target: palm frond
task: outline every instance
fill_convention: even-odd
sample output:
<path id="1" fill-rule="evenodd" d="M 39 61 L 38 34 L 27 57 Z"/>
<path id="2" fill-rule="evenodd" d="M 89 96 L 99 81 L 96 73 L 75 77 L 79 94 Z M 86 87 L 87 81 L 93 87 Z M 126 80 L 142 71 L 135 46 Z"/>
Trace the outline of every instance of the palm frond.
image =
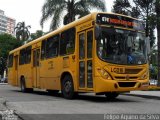
<path id="1" fill-rule="evenodd" d="M 42 16 L 40 22 L 40 24 L 43 28 L 43 23 L 49 18 L 54 16 L 52 15 L 54 15 L 56 10 L 58 9 L 62 9 L 62 5 L 64 8 L 65 0 L 46 0 L 46 1 L 43 6 L 42 9 Z"/>
<path id="2" fill-rule="evenodd" d="M 78 14 L 79 18 L 80 18 L 89 14 L 90 12 L 90 11 L 86 9 L 87 10 L 81 9 L 76 9 L 75 12 L 76 17 Z"/>
<path id="3" fill-rule="evenodd" d="M 50 28 L 50 30 L 54 30 L 59 27 L 60 23 L 61 20 L 59 19 L 63 16 L 61 15 L 63 11 L 63 9 L 57 9 L 54 13 L 51 23 Z"/>
<path id="4" fill-rule="evenodd" d="M 106 11 L 105 0 L 80 0 L 80 1 L 83 7 L 84 5 L 86 9 L 86 7 L 89 7 L 87 8 L 91 10 L 92 9 L 97 9 L 102 11 Z"/>
<path id="5" fill-rule="evenodd" d="M 16 38 L 19 40 L 23 40 L 21 39 L 27 40 L 29 38 L 30 34 L 29 30 L 28 29 L 32 27 L 28 25 L 29 26 L 25 26 L 25 22 L 19 22 L 16 26 L 14 30 L 15 30 L 16 34 Z"/>
<path id="6" fill-rule="evenodd" d="M 91 9 L 96 9 L 102 11 L 106 11 L 105 2 L 105 0 L 46 0 L 42 8 L 42 15 L 40 23 L 43 28 L 43 24 L 47 19 L 52 18 L 51 25 L 50 24 L 50 29 L 53 30 L 60 26 L 59 25 L 61 20 L 62 14 L 65 10 L 67 13 L 64 17 L 63 15 L 64 23 L 68 23 L 74 21 L 76 16 L 82 17 L 88 14 L 89 14 Z"/>

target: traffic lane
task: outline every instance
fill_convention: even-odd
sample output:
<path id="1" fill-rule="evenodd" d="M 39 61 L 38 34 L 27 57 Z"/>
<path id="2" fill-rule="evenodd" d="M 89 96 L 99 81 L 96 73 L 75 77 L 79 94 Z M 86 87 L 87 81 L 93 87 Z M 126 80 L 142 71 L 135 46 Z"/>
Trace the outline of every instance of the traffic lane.
<path id="1" fill-rule="evenodd" d="M 22 93 L 20 90 L 20 88 L 11 86 L 9 85 L 0 85 L 0 96 L 7 100 L 8 101 L 14 102 L 27 101 L 38 101 L 36 100 L 41 101 L 49 101 L 53 100 L 53 98 L 52 95 L 49 95 L 48 92 L 44 91 L 35 91 L 32 93 Z M 55 98 L 54 98 L 55 101 L 57 99 Z M 56 98 L 58 99 L 60 98 L 58 97 Z"/>
<path id="2" fill-rule="evenodd" d="M 2 87 L 0 87 L 0 95 L 4 96 L 7 101 L 7 105 L 11 107 L 21 113 L 30 114 L 95 114 L 116 113 L 159 113 L 160 111 L 159 104 L 160 106 L 160 101 L 154 98 L 150 99 L 136 96 L 129 96 L 129 94 L 125 95 L 121 95 L 116 99 L 112 101 L 107 100 L 105 96 L 96 96 L 92 94 L 80 94 L 76 99 L 72 100 L 67 100 L 62 97 L 61 94 L 53 95 L 49 95 L 47 92 L 43 91 L 36 91 L 32 93 L 21 93 L 18 88 L 13 87 L 9 86 L 7 86 L 2 89 Z"/>
<path id="3" fill-rule="evenodd" d="M 34 101 L 57 101 L 62 100 L 67 101 L 71 101 L 73 100 L 68 100 L 64 99 L 60 93 L 58 94 L 53 95 L 43 90 L 44 91 L 35 91 L 31 93 L 22 93 L 18 87 L 13 87 L 9 85 L 5 85 L 5 86 L 2 87 L 1 85 L 0 90 L 0 94 L 4 99 L 5 97 L 7 101 L 14 102 L 19 102 L 23 101 L 21 102 Z M 121 95 L 116 99 L 112 101 L 105 99 L 107 98 L 103 95 L 94 95 L 94 93 L 82 93 L 78 95 L 73 101 L 79 100 L 81 101 L 101 103 L 102 102 L 138 102 L 133 100 L 135 99 L 130 99 L 132 97 L 129 97 L 129 99 L 125 99 L 127 97 L 122 97 Z"/>
<path id="4" fill-rule="evenodd" d="M 159 107 L 159 101 L 153 99 L 151 100 L 146 99 L 138 97 L 133 97 L 124 95 L 120 95 L 119 98 L 113 101 L 109 101 L 105 99 L 105 97 L 100 96 L 80 95 L 77 99 L 73 100 L 66 100 L 62 98 L 58 101 L 31 101 L 21 102 L 17 103 L 17 102 L 12 103 L 14 102 L 8 103 L 14 106 L 18 111 L 19 112 L 18 114 L 25 120 L 29 120 L 27 119 L 34 120 L 38 120 L 36 119 L 43 120 L 49 120 L 53 119 L 58 120 L 65 120 L 63 119 L 70 120 L 85 120 L 83 119 L 92 120 L 104 120 L 104 115 L 107 114 L 153 114 L 158 113 L 160 112 Z M 53 98 L 54 100 L 54 95 Z M 135 99 L 137 100 L 132 100 Z"/>
<path id="5" fill-rule="evenodd" d="M 32 101 L 50 101 L 63 100 L 67 100 L 65 99 L 64 99 L 60 93 L 55 95 L 52 95 L 45 91 L 44 90 L 40 91 L 35 91 L 32 93 L 22 93 L 20 90 L 20 88 L 11 86 L 9 85 L 2 85 L 4 86 L 0 86 L 0 94 L 3 98 L 7 98 L 5 99 L 12 102 L 18 102 L 25 101 L 23 102 Z M 111 102 L 109 101 L 108 101 L 104 95 L 95 96 L 94 94 L 87 93 L 85 94 L 79 94 L 79 96 L 75 99 L 73 100 L 80 100 L 94 102 L 108 102 L 106 101 Z M 123 99 L 122 101 L 128 101 L 128 102 L 131 100 L 127 99 Z M 121 99 L 120 99 L 116 99 L 119 100 L 120 103 Z M 112 102 L 114 102 L 113 100 Z"/>
<path id="6" fill-rule="evenodd" d="M 61 94 L 53 95 L 49 95 L 47 92 L 43 91 L 36 91 L 32 93 L 21 93 L 19 89 L 20 88 L 12 87 L 7 85 L 7 86 L 0 87 L 0 95 L 2 95 L 8 100 L 7 104 L 9 108 L 14 109 L 15 109 L 17 113 L 21 116 L 22 119 L 29 120 L 27 119 L 34 120 L 44 120 L 42 119 L 48 120 L 52 119 L 61 120 L 65 118 L 66 120 L 70 120 L 74 119 L 81 120 L 87 119 L 88 120 L 104 119 L 104 115 L 102 114 L 112 114 L 119 113 L 117 114 L 126 113 L 133 113 L 137 114 L 147 113 L 151 114 L 152 113 L 159 113 L 159 102 L 158 100 L 153 98 L 151 99 L 145 98 L 138 96 L 132 96 L 129 94 L 125 95 L 121 95 L 116 99 L 113 101 L 109 101 L 103 96 L 96 96 L 92 94 L 80 94 L 76 99 L 72 100 L 67 100 L 62 97 L 61 98 Z M 65 116 L 64 114 L 69 114 Z M 99 114 L 101 115 L 96 115 Z"/>
<path id="7" fill-rule="evenodd" d="M 7 104 L 20 111 L 23 113 L 28 114 L 96 114 L 115 113 L 133 113 L 137 114 L 137 113 L 141 114 L 148 113 L 160 113 L 160 107 L 159 109 L 160 104 L 158 100 L 151 99 L 147 100 L 142 98 L 120 95 L 119 98 L 113 101 L 108 101 L 106 100 L 102 97 L 94 97 L 96 96 L 91 97 L 82 95 L 79 95 L 81 96 L 74 100 L 64 100 L 63 98 L 58 100 L 44 101 L 28 101 L 22 102 L 24 101 L 18 102 L 8 102 Z M 54 96 L 53 100 L 55 98 Z"/>

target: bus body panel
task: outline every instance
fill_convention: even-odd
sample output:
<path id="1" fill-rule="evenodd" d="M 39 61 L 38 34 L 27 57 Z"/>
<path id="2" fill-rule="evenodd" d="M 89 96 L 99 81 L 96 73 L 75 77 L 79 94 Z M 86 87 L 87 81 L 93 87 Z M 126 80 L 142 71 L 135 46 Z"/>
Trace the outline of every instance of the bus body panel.
<path id="1" fill-rule="evenodd" d="M 18 71 L 18 77 L 19 87 L 20 85 L 20 81 L 22 77 L 24 77 L 26 86 L 28 88 L 32 88 L 33 86 L 33 80 L 32 69 L 31 64 L 28 64 L 24 66 L 22 65 L 23 66 L 19 66 Z"/>
<path id="2" fill-rule="evenodd" d="M 97 13 L 93 13 L 79 20 L 67 25 L 62 28 L 52 32 L 29 43 L 25 45 L 10 52 L 10 55 L 14 53 L 13 67 L 9 67 L 8 71 L 9 71 L 8 77 L 9 81 L 9 84 L 16 86 L 20 86 L 20 80 L 22 76 L 25 78 L 26 86 L 28 88 L 37 88 L 49 90 L 61 90 L 61 86 L 64 74 L 71 75 L 74 85 L 74 92 L 92 92 L 96 93 L 115 92 L 122 92 L 134 90 L 138 90 L 147 89 L 147 87 L 149 76 L 145 79 L 141 80 L 140 77 L 149 69 L 148 64 L 131 66 L 133 65 L 124 65 L 112 64 L 102 60 L 98 57 L 97 52 L 97 40 L 95 40 L 95 35 L 96 17 Z M 75 28 L 75 51 L 71 54 L 60 55 L 60 53 L 57 56 L 49 58 L 45 57 L 44 59 L 41 58 L 42 52 L 42 42 L 45 41 L 52 36 L 58 35 L 61 36 L 61 33 L 71 28 Z M 19 60 L 14 56 L 20 56 L 20 50 L 27 48 L 28 46 L 32 46 L 31 53 L 31 61 L 29 64 L 19 65 Z M 90 50 L 88 46 L 89 45 L 88 41 L 88 37 L 91 33 L 93 38 L 92 45 L 92 49 L 91 51 L 92 57 L 88 58 L 88 51 Z M 81 40 L 84 36 L 84 41 L 85 57 L 81 59 L 80 51 L 83 51 L 80 45 Z M 129 70 L 127 69 L 134 70 L 141 69 L 141 71 L 135 74 L 121 73 L 124 70 Z M 106 79 L 101 73 L 101 71 L 105 71 L 110 75 L 112 79 Z M 136 83 L 130 87 L 130 83 Z M 17 71 L 15 66 L 18 62 Z M 81 76 L 84 78 L 80 81 Z M 15 77 L 17 73 L 18 77 Z M 117 15 L 119 14 L 114 14 Z"/>

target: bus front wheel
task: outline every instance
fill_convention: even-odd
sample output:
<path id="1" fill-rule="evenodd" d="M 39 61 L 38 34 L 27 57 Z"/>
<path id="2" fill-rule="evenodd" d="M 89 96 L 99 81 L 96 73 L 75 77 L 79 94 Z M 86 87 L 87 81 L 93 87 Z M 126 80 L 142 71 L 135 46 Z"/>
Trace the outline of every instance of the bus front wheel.
<path id="1" fill-rule="evenodd" d="M 62 94 L 64 98 L 69 99 L 73 99 L 75 93 L 74 92 L 74 87 L 72 77 L 70 75 L 66 75 L 63 80 L 62 83 Z"/>
<path id="2" fill-rule="evenodd" d="M 106 94 L 105 92 L 105 96 L 108 98 L 106 99 L 113 100 L 117 97 L 118 97 L 119 93 L 115 92 L 107 92 Z"/>

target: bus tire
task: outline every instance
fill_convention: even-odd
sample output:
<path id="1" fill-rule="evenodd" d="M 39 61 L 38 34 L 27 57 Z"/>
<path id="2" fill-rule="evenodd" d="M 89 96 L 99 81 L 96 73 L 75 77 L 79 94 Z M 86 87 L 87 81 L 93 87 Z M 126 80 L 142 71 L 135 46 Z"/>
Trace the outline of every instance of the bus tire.
<path id="1" fill-rule="evenodd" d="M 105 93 L 105 95 L 106 96 L 108 100 L 114 100 L 117 96 L 118 98 L 119 93 L 115 92 L 109 92 Z"/>
<path id="2" fill-rule="evenodd" d="M 33 88 L 26 88 L 25 79 L 26 78 L 22 77 L 20 82 L 21 92 L 25 93 L 28 92 L 33 92 Z"/>
<path id="3" fill-rule="evenodd" d="M 27 90 L 26 91 L 26 86 L 24 77 L 22 77 L 20 81 L 20 84 L 21 92 L 26 92 Z"/>
<path id="4" fill-rule="evenodd" d="M 66 75 L 62 81 L 62 94 L 64 98 L 69 99 L 73 99 L 75 94 L 74 91 L 73 79 L 72 78 L 70 75 Z"/>

